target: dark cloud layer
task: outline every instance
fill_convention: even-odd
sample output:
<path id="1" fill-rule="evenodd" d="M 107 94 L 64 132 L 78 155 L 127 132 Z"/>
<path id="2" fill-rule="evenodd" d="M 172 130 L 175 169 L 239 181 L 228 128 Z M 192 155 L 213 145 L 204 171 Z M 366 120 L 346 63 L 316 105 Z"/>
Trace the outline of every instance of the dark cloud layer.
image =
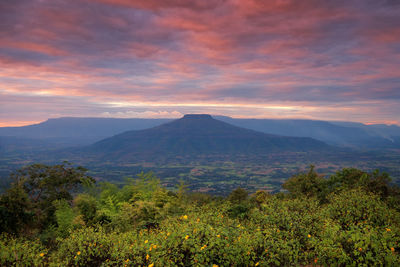
<path id="1" fill-rule="evenodd" d="M 147 1 L 125 0 L 6 0 L 0 2 L 0 125 L 17 124 L 58 116 L 171 116 L 191 112 L 206 112 L 237 116 L 256 117 L 294 117 L 399 123 L 400 85 L 400 1 L 375 1 L 355 0 L 351 1 L 291 0 L 262 1 L 254 0 L 151 0 Z"/>

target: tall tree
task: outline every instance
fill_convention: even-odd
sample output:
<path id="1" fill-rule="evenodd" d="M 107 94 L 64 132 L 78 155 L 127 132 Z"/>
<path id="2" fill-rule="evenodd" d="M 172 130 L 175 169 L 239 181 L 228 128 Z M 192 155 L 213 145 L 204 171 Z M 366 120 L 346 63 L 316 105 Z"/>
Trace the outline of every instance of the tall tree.
<path id="1" fill-rule="evenodd" d="M 11 175 L 13 182 L 11 186 L 0 198 L 0 209 L 8 211 L 8 221 L 18 221 L 17 217 L 23 214 L 32 214 L 30 226 L 36 228 L 43 230 L 47 226 L 56 222 L 54 214 L 56 209 L 54 201 L 63 199 L 69 202 L 72 201 L 72 193 L 78 189 L 80 185 L 88 185 L 94 183 L 94 179 L 86 174 L 87 170 L 81 167 L 73 167 L 68 161 L 61 164 L 52 166 L 41 164 L 34 164 L 21 168 Z"/>

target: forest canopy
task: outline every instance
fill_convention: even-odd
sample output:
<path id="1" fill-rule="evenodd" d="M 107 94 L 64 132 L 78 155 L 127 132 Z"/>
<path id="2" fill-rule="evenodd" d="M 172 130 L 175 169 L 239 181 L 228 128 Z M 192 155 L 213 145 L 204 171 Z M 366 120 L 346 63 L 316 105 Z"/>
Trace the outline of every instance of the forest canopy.
<path id="1" fill-rule="evenodd" d="M 122 187 L 106 182 L 97 182 L 86 174 L 87 170 L 65 163 L 52 166 L 36 164 L 25 167 L 11 175 L 12 184 L 0 197 L 0 266 L 22 265 L 33 266 L 49 265 L 82 266 L 175 266 L 267 266 L 290 265 L 383 265 L 392 266 L 400 264 L 400 189 L 392 184 L 388 174 L 377 171 L 370 173 L 351 168 L 343 169 L 328 177 L 323 176 L 315 171 L 313 166 L 306 172 L 294 175 L 283 184 L 285 192 L 274 194 L 260 190 L 251 195 L 244 188 L 237 188 L 226 198 L 188 191 L 182 182 L 175 191 L 166 190 L 153 173 L 141 173 L 127 181 Z"/>

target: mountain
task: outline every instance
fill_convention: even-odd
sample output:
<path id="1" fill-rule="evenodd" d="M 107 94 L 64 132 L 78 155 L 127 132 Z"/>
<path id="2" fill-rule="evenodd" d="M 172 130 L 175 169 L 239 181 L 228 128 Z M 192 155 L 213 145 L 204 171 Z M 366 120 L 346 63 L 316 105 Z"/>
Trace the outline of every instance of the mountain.
<path id="1" fill-rule="evenodd" d="M 230 123 L 236 126 L 250 129 L 262 132 L 287 136 L 310 137 L 327 143 L 332 145 L 359 148 L 396 148 L 400 147 L 400 143 L 393 137 L 400 136 L 400 127 L 393 125 L 366 125 L 361 123 L 345 122 L 333 122 L 313 120 L 289 119 L 235 119 L 228 117 L 222 116 L 217 118 L 225 122 Z"/>
<path id="2" fill-rule="evenodd" d="M 152 159 L 159 156 L 166 157 L 170 156 L 205 155 L 221 154 L 226 155 L 261 154 L 267 154 L 279 152 L 318 151 L 330 149 L 330 147 L 324 143 L 311 138 L 301 137 L 289 137 L 267 134 L 239 127 L 217 120 L 206 114 L 189 114 L 180 119 L 148 129 L 136 131 L 130 131 L 105 139 L 85 148 L 81 153 L 86 153 L 94 155 L 99 155 L 116 160 L 125 160 Z"/>
<path id="3" fill-rule="evenodd" d="M 62 147 L 82 145 L 88 145 L 108 137 L 130 130 L 137 130 L 144 129 L 156 126 L 166 122 L 171 121 L 171 119 L 129 119 L 107 118 L 76 118 L 62 117 L 64 118 L 48 119 L 47 121 L 37 124 L 19 127 L 0 127 L 0 134 L 5 140 L 5 137 L 17 137 L 21 140 L 31 140 L 37 143 L 44 142 L 49 146 L 56 147 Z"/>
<path id="4" fill-rule="evenodd" d="M 141 119 L 95 118 L 59 118 L 48 120 L 38 124 L 19 127 L 0 127 L 0 147 L 11 147 L 15 150 L 22 151 L 27 147 L 44 147 L 52 149 L 73 146 L 89 145 L 108 137 L 128 131 L 133 130 L 142 130 L 157 126 L 172 121 L 172 119 Z M 222 116 L 213 116 L 217 119 L 236 126 L 270 134 L 297 137 L 310 137 L 324 142 L 331 145 L 346 147 L 374 149 L 400 148 L 400 127 L 395 125 L 384 125 L 380 124 L 372 125 L 366 125 L 361 123 L 308 120 L 294 119 L 239 119 Z"/>
<path id="5" fill-rule="evenodd" d="M 362 129 L 370 134 L 370 135 L 382 137 L 388 139 L 393 139 L 395 136 L 394 140 L 395 139 L 400 137 L 400 127 L 396 125 L 376 124 L 372 124 L 366 125 L 361 123 L 349 122 L 344 122 L 338 121 L 340 122 L 331 122 L 334 124 L 340 125 L 342 126 L 358 128 Z"/>

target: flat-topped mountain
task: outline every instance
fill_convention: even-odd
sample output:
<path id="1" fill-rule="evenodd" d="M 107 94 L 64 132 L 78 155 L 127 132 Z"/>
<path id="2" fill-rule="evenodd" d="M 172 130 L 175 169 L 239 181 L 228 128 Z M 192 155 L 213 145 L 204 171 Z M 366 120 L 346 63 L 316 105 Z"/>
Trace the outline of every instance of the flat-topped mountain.
<path id="1" fill-rule="evenodd" d="M 148 129 L 171 121 L 174 119 L 145 119 L 131 118 L 127 119 L 111 118 L 58 118 L 48 120 L 38 124 L 18 127 L 0 127 L 0 152 L 2 147 L 12 147 L 18 150 L 24 151 L 26 147 L 21 141 L 25 138 L 24 143 L 28 143 L 30 147 L 49 148 L 56 149 L 66 147 L 89 145 L 104 139 L 127 131 Z M 295 119 L 242 119 L 219 116 L 214 116 L 215 119 L 240 127 L 270 134 L 297 137 L 309 137 L 335 146 L 368 149 L 377 149 L 400 148 L 400 127 L 395 125 L 367 125 L 359 123 L 345 122 L 335 122 Z"/>
<path id="2" fill-rule="evenodd" d="M 311 138 L 297 137 L 289 137 L 267 134 L 235 126 L 215 119 L 209 115 L 205 114 L 187 114 L 183 118 L 148 129 L 136 131 L 128 131 L 100 141 L 90 146 L 86 147 L 85 152 L 106 156 L 113 159 L 129 159 L 127 160 L 148 159 L 153 157 L 164 156 L 206 155 L 215 154 L 266 154 L 280 152 L 312 151 L 329 149 L 329 146 L 322 142 Z"/>

